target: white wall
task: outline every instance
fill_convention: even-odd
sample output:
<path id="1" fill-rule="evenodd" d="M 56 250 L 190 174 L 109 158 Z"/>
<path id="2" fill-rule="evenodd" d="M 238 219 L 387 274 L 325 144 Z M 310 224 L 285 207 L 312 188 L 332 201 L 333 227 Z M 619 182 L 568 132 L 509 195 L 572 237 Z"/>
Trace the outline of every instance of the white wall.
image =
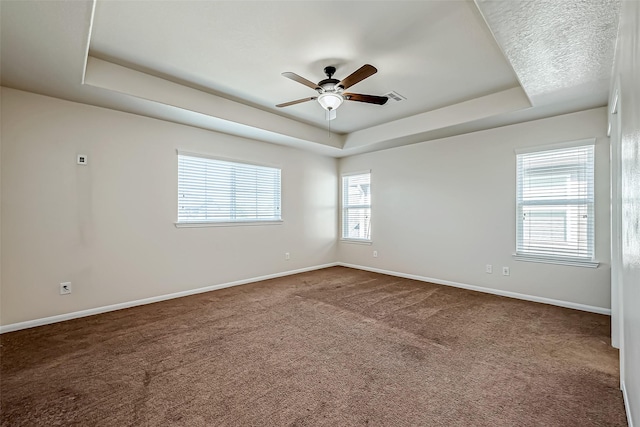
<path id="1" fill-rule="evenodd" d="M 619 251 L 614 250 L 614 255 L 619 255 L 616 264 L 620 266 L 620 271 L 616 273 L 619 306 L 621 323 L 620 334 L 620 351 L 622 383 L 625 394 L 630 425 L 640 426 L 640 83 L 637 78 L 640 74 L 640 1 L 624 1 L 622 6 L 612 85 L 614 90 L 619 83 L 620 95 L 617 115 L 611 117 L 612 125 L 620 127 L 614 130 L 615 140 L 613 153 L 617 156 L 613 160 L 615 176 L 613 181 L 619 181 L 619 208 L 613 222 L 621 231 Z"/>
<path id="2" fill-rule="evenodd" d="M 338 253 L 340 261 L 356 265 L 540 297 L 608 309 L 610 305 L 609 226 L 609 143 L 606 134 L 606 107 L 583 112 L 479 132 L 341 159 L 339 165 L 342 173 L 372 169 L 372 245 L 340 243 Z M 598 269 L 514 261 L 511 257 L 515 250 L 515 148 L 596 137 L 596 259 L 601 262 Z M 510 277 L 501 276 L 502 266 L 510 267 Z M 493 264 L 493 274 L 485 274 L 485 264 Z M 372 250 L 378 250 L 378 258 L 372 258 Z"/>
<path id="3" fill-rule="evenodd" d="M 2 102 L 2 95 L 3 93 L 0 89 L 0 319 L 2 318 L 2 306 L 1 302 L 3 298 L 2 297 L 2 225 L 2 177 L 2 136 L 1 132 L 2 116 L 2 110 L 1 106 Z M 0 326 L 2 324 L 0 320 Z"/>
<path id="4" fill-rule="evenodd" d="M 336 206 L 337 194 L 337 160 L 291 148 L 254 141 L 110 110 L 64 101 L 2 87 L 1 169 L 2 201 L 2 295 L 0 324 L 5 325 L 66 313 L 335 262 L 337 222 Z M 176 148 L 252 162 L 276 165 L 282 167 L 283 225 L 176 229 L 177 201 L 177 165 Z M 62 281 L 72 281 L 73 294 L 60 297 L 58 287 Z M 76 166 L 76 156 L 79 152 L 88 156 L 89 166 Z M 284 252 L 291 252 L 291 260 L 285 261 Z"/>

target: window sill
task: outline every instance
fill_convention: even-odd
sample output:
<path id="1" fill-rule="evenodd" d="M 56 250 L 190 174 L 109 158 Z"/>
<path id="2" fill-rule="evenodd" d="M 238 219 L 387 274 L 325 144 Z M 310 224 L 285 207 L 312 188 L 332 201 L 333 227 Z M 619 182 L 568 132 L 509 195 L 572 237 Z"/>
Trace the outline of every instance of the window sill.
<path id="1" fill-rule="evenodd" d="M 371 245 L 373 241 L 369 240 L 351 239 L 345 239 L 343 238 L 339 240 L 342 243 L 356 244 L 367 245 Z"/>
<path id="2" fill-rule="evenodd" d="M 278 221 L 240 221 L 232 222 L 228 221 L 212 222 L 178 222 L 174 223 L 177 228 L 191 228 L 214 227 L 225 227 L 248 226 L 277 225 L 281 225 L 284 221 L 280 220 Z"/>
<path id="3" fill-rule="evenodd" d="M 514 260 L 527 262 L 546 263 L 551 264 L 573 266 L 591 268 L 596 268 L 599 266 L 599 262 L 595 261 L 591 261 L 581 260 L 562 258 L 540 257 L 528 255 L 514 254 L 513 255 Z"/>

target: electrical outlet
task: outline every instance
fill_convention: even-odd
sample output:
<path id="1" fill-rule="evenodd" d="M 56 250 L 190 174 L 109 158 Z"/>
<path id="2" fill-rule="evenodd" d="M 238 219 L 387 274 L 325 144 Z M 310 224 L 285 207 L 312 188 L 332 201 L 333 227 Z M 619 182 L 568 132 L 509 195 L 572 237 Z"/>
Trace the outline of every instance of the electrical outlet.
<path id="1" fill-rule="evenodd" d="M 508 276 L 510 275 L 510 271 L 509 267 L 504 267 L 503 266 L 502 271 L 503 276 Z"/>
<path id="2" fill-rule="evenodd" d="M 492 266 L 491 264 L 487 264 L 485 268 L 485 272 L 489 274 L 492 274 Z"/>
<path id="3" fill-rule="evenodd" d="M 62 295 L 71 294 L 72 290 L 72 286 L 71 282 L 64 282 L 60 283 L 60 295 Z"/>
<path id="4" fill-rule="evenodd" d="M 291 253 L 287 252 L 285 254 L 285 260 L 290 260 L 290 254 Z"/>
<path id="5" fill-rule="evenodd" d="M 373 257 L 377 257 L 376 258 L 378 257 L 378 252 L 379 251 L 375 250 L 373 252 Z"/>

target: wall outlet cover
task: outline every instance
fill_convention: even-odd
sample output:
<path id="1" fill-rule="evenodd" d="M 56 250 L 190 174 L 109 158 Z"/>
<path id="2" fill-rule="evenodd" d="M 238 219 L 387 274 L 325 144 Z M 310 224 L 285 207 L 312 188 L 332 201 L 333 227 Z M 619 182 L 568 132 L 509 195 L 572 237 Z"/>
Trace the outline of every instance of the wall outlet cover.
<path id="1" fill-rule="evenodd" d="M 60 295 L 64 295 L 71 294 L 72 290 L 72 287 L 71 282 L 64 282 L 60 283 Z"/>

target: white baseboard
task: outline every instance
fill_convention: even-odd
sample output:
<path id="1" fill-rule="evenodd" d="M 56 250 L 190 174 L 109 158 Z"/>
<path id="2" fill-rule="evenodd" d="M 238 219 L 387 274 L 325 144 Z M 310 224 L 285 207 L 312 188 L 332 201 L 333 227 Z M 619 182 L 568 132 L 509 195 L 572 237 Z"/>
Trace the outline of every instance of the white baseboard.
<path id="1" fill-rule="evenodd" d="M 395 276 L 410 279 L 437 284 L 451 286 L 481 292 L 518 299 L 542 303 L 584 311 L 607 315 L 611 315 L 610 309 L 565 301 L 507 291 L 467 284 L 433 278 L 409 274 L 369 267 L 339 262 L 336 265 L 357 269 Z"/>
<path id="2" fill-rule="evenodd" d="M 147 298 L 79 311 L 58 315 L 16 323 L 0 326 L 0 334 L 69 320 L 142 305 L 148 304 L 181 297 L 212 291 L 229 287 L 237 286 L 261 281 L 330 267 L 337 266 L 339 263 L 329 263 L 310 267 L 246 279 L 184 291 Z"/>
<path id="3" fill-rule="evenodd" d="M 339 262 L 325 264 L 246 279 L 153 297 L 105 306 L 43 318 L 0 326 L 0 334 L 30 328 L 64 321 L 152 303 L 212 291 L 229 287 L 247 284 L 256 282 L 335 266 L 341 266 L 384 274 L 410 279 L 455 287 L 503 296 L 524 300 L 543 303 L 595 313 L 610 315 L 612 310 L 604 308 L 512 292 L 438 279 L 363 266 Z"/>
<path id="4" fill-rule="evenodd" d="M 628 424 L 629 427 L 634 427 L 631 411 L 630 403 L 624 381 L 622 381 L 621 384 L 621 388 L 623 396 L 624 403 L 626 411 L 627 420 Z"/>

